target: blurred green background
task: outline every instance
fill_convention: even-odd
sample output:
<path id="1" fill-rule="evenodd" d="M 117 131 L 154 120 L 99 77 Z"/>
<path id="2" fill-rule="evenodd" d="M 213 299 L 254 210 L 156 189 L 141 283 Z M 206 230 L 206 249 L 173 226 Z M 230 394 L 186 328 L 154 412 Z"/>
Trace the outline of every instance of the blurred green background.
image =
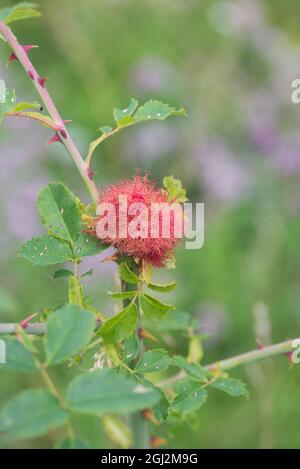
<path id="1" fill-rule="evenodd" d="M 97 151 L 93 164 L 97 184 L 103 184 L 134 173 L 137 167 L 148 171 L 161 183 L 163 175 L 173 174 L 182 180 L 192 201 L 205 203 L 205 246 L 197 251 L 178 250 L 176 271 L 158 274 L 171 279 L 175 274 L 179 288 L 172 298 L 180 310 L 189 311 L 198 322 L 200 331 L 209 334 L 204 344 L 206 363 L 252 349 L 258 339 L 265 344 L 298 336 L 300 327 L 299 294 L 300 266 L 300 105 L 291 103 L 291 82 L 300 76 L 300 3 L 296 0 L 214 0 L 42 0 L 37 2 L 43 11 L 43 18 L 14 24 L 13 29 L 22 43 L 40 45 L 30 54 L 41 75 L 50 77 L 49 89 L 64 117 L 73 120 L 69 130 L 82 151 L 86 153 L 89 142 L 97 136 L 97 127 L 112 124 L 112 108 L 126 106 L 132 96 L 143 102 L 153 96 L 188 110 L 188 119 L 175 118 L 163 123 L 154 122 L 128 130 L 108 141 Z M 81 182 L 68 156 L 60 145 L 46 145 L 52 134 L 34 122 L 5 121 L 0 130 L 0 246 L 1 252 L 0 321 L 16 321 L 47 306 L 52 306 L 67 299 L 65 284 L 51 280 L 51 270 L 34 268 L 15 255 L 22 241 L 42 231 L 37 214 L 35 202 L 38 191 L 50 180 L 63 179 L 84 201 L 88 200 Z M 232 375 L 249 383 L 250 399 L 234 398 L 212 391 L 207 403 L 190 423 L 183 423 L 169 440 L 168 447 L 197 448 L 300 448 L 298 387 L 300 383 L 300 366 L 291 370 L 287 356 L 234 370 Z M 82 267 L 93 266 L 97 275 L 86 281 L 86 288 L 98 309 L 107 310 L 111 307 L 105 293 L 114 283 L 114 266 L 93 258 Z M 22 100 L 37 99 L 32 86 L 17 63 L 5 68 L 9 50 L 0 44 L 0 75 Z M 39 383 L 39 379 L 0 371 L 0 400 L 4 401 L 19 390 Z M 97 418 L 80 418 L 82 433 L 98 447 L 110 447 Z M 60 431 L 45 438 L 17 443 L 19 447 L 51 447 Z M 60 368 L 54 373 L 62 388 L 73 372 Z M 186 341 L 182 337 L 172 342 L 172 351 L 185 353 Z M 1 6 L 14 3 L 1 0 Z"/>

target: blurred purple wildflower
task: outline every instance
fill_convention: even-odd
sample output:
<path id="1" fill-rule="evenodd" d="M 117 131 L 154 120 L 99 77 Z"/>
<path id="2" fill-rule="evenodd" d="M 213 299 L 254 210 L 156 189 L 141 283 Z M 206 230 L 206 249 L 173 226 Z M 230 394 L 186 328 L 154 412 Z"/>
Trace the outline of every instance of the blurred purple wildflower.
<path id="1" fill-rule="evenodd" d="M 166 122 L 152 122 L 143 127 L 136 128 L 132 135 L 132 137 L 126 148 L 126 142 L 125 145 L 125 150 L 129 160 L 151 162 L 175 150 L 178 143 L 178 134 L 173 125 Z"/>
<path id="2" fill-rule="evenodd" d="M 195 154 L 195 158 L 200 170 L 200 177 L 209 196 L 225 202 L 234 202 L 239 199 L 250 189 L 253 179 L 251 172 L 241 161 L 237 159 L 227 147 L 225 142 L 217 139 L 211 139 L 201 144 L 197 149 Z"/>
<path id="3" fill-rule="evenodd" d="M 171 65 L 165 60 L 159 57 L 147 57 L 139 60 L 133 67 L 130 73 L 130 85 L 134 90 L 140 94 L 149 93 L 158 93 L 168 88 L 168 87 L 174 80 L 176 73 Z"/>
<path id="4" fill-rule="evenodd" d="M 229 334 L 231 325 L 230 322 L 230 318 L 228 314 L 222 306 L 213 302 L 205 302 L 198 305 L 197 312 L 198 310 L 197 316 L 199 327 L 200 333 L 208 336 L 205 338 L 204 343 L 205 348 L 209 348 L 214 346 L 221 342 L 225 337 Z"/>

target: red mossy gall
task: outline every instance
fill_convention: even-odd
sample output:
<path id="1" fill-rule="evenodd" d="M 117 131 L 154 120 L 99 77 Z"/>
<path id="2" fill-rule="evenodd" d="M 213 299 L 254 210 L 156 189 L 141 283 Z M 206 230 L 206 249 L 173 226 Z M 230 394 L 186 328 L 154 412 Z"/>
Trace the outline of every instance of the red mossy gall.
<path id="1" fill-rule="evenodd" d="M 157 187 L 153 179 L 146 175 L 144 176 L 137 174 L 133 179 L 126 179 L 102 189 L 99 194 L 99 204 L 111 204 L 115 207 L 116 229 L 115 236 L 112 237 L 108 235 L 101 237 L 102 241 L 116 247 L 119 253 L 137 258 L 146 262 L 156 267 L 163 267 L 167 261 L 172 259 L 175 247 L 179 244 L 180 240 L 175 234 L 174 226 L 175 224 L 175 212 L 171 211 L 169 217 L 170 228 L 168 237 L 163 236 L 162 226 L 165 222 L 163 212 L 159 212 L 158 218 L 159 222 L 159 229 L 158 233 L 154 238 L 151 229 L 151 210 L 154 204 L 166 204 L 171 207 L 171 203 L 168 199 L 168 194 L 161 189 Z M 147 236 L 130 236 L 130 230 L 127 230 L 126 236 L 120 236 L 119 227 L 123 228 L 120 218 L 120 196 L 126 197 L 127 207 L 126 221 L 128 226 L 134 217 L 129 210 L 132 204 L 138 203 L 147 208 L 148 217 L 147 230 Z M 95 218 L 94 223 L 94 229 L 101 218 L 101 216 Z M 93 233 L 99 237 L 98 230 L 93 229 Z"/>

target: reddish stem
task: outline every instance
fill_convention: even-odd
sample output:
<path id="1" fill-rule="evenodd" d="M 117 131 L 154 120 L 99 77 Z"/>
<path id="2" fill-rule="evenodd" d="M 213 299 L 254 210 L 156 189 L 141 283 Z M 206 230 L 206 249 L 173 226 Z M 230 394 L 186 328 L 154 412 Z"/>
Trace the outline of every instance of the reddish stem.
<path id="1" fill-rule="evenodd" d="M 97 204 L 98 196 L 98 192 L 95 184 L 89 177 L 85 169 L 84 163 L 82 158 L 65 125 L 64 121 L 61 117 L 44 83 L 41 83 L 41 78 L 32 63 L 23 47 L 19 43 L 17 39 L 8 26 L 0 20 L 0 31 L 13 51 L 13 52 L 26 71 L 27 76 L 29 76 L 49 113 L 50 117 L 59 125 L 60 131 L 63 136 L 62 142 L 68 151 L 76 166 L 86 186 L 93 201 Z"/>

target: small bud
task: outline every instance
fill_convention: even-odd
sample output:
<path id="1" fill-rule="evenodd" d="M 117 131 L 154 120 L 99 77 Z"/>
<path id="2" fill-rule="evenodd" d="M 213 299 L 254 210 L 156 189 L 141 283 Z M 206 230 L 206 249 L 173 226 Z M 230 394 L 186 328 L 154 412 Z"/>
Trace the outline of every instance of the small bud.
<path id="1" fill-rule="evenodd" d="M 38 82 L 43 89 L 45 87 L 45 83 L 48 78 L 46 77 L 38 77 Z"/>
<path id="2" fill-rule="evenodd" d="M 116 254 L 111 255 L 106 257 L 102 260 L 101 259 L 101 263 L 112 261 L 113 262 L 117 262 L 118 258 L 118 255 Z"/>
<path id="3" fill-rule="evenodd" d="M 293 356 L 293 351 L 289 352 L 288 352 L 284 355 L 288 355 L 287 356 L 289 360 L 290 366 L 292 369 L 294 365 Z"/>
<path id="4" fill-rule="evenodd" d="M 167 440 L 165 438 L 157 437 L 151 437 L 150 442 L 152 448 L 155 448 L 159 446 L 165 445 L 167 444 Z"/>
<path id="5" fill-rule="evenodd" d="M 26 329 L 26 328 L 28 324 L 33 318 L 37 316 L 37 313 L 35 313 L 31 315 L 20 322 L 19 324 L 21 328 Z"/>
<path id="6" fill-rule="evenodd" d="M 259 350 L 265 349 L 263 348 L 265 347 L 259 339 L 256 339 L 256 345 Z"/>
<path id="7" fill-rule="evenodd" d="M 59 133 L 55 133 L 53 137 L 49 140 L 48 144 L 51 144 L 55 142 L 60 142 L 61 144 L 61 139 L 59 135 L 57 134 Z"/>
<path id="8" fill-rule="evenodd" d="M 64 139 L 67 139 L 67 134 L 65 130 L 64 129 L 60 129 L 59 131 L 61 135 Z"/>
<path id="9" fill-rule="evenodd" d="M 28 55 L 28 53 L 32 48 L 36 48 L 39 46 L 35 45 L 25 45 L 21 47 L 23 48 L 23 49 Z M 16 57 L 15 53 L 11 53 L 11 55 L 9 57 L 7 64 L 8 65 L 12 62 L 16 60 L 17 60 L 17 55 Z"/>
<path id="10" fill-rule="evenodd" d="M 94 170 L 93 172 L 90 168 L 87 173 L 89 179 L 92 180 L 93 180 L 94 176 Z"/>
<path id="11" fill-rule="evenodd" d="M 155 417 L 153 413 L 150 409 L 146 409 L 141 413 L 142 415 L 142 417 L 148 420 L 154 424 L 154 425 L 158 426 L 159 424 L 159 422 Z"/>
<path id="12" fill-rule="evenodd" d="M 138 336 L 141 338 L 148 339 L 156 342 L 159 340 L 155 337 L 149 332 L 143 328 L 139 328 L 138 332 Z"/>
<path id="13" fill-rule="evenodd" d="M 35 79 L 34 74 L 30 69 L 28 72 L 29 79 L 30 77 L 33 81 Z"/>

